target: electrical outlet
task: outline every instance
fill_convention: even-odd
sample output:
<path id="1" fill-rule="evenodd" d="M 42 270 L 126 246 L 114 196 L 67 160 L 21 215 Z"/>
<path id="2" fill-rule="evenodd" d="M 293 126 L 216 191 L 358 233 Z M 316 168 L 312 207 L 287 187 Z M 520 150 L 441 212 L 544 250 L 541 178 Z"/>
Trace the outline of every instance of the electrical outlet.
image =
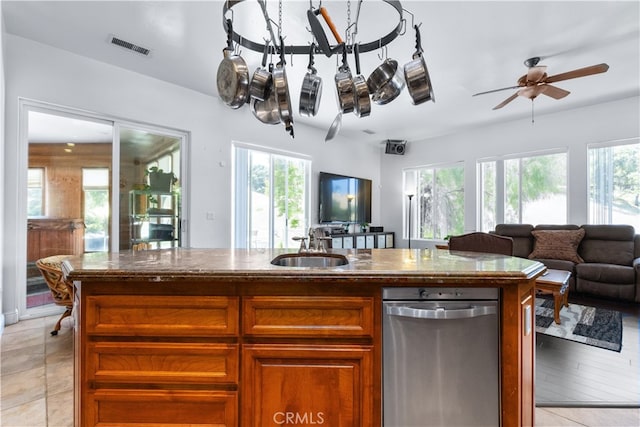
<path id="1" fill-rule="evenodd" d="M 207 212 L 206 215 L 206 219 L 209 220 L 215 220 L 215 212 Z"/>

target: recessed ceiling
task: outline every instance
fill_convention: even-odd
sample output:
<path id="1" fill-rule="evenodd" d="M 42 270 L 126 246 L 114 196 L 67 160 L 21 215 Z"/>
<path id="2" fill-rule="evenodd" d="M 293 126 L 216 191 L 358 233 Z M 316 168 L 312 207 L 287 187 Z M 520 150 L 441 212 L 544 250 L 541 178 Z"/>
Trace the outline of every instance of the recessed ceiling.
<path id="1" fill-rule="evenodd" d="M 640 1 L 563 1 L 551 2 L 467 1 L 401 1 L 408 26 L 406 33 L 391 43 L 385 53 L 402 66 L 411 60 L 415 49 L 415 37 L 410 22 L 420 23 L 425 58 L 433 85 L 436 101 L 413 106 L 406 89 L 388 105 L 373 105 L 371 115 L 363 119 L 351 114 L 344 115 L 341 134 L 368 141 L 391 139 L 420 140 L 502 121 L 530 120 L 531 101 L 520 97 L 502 109 L 493 111 L 494 107 L 514 92 L 506 91 L 474 97 L 474 93 L 514 85 L 527 69 L 523 63 L 529 57 L 540 56 L 550 75 L 605 62 L 611 67 L 607 73 L 564 81 L 556 85 L 572 93 L 559 101 L 542 95 L 535 100 L 536 122 L 544 121 L 543 114 L 640 95 Z M 222 25 L 223 1 L 120 1 L 4 1 L 3 8 L 6 32 L 31 39 L 217 97 L 215 80 L 226 38 Z M 338 58 L 316 55 L 316 67 L 324 85 L 318 116 L 308 118 L 298 115 L 299 95 L 308 60 L 303 54 L 287 59 L 287 73 L 295 121 L 327 131 L 338 111 L 334 83 Z M 374 40 L 394 27 L 394 11 L 380 0 L 367 0 L 362 5 L 357 37 L 362 42 Z M 282 4 L 282 32 L 287 43 L 304 44 L 311 41 L 305 14 L 310 2 L 286 0 Z M 234 29 L 259 42 L 268 34 L 257 2 L 248 0 L 234 7 Z M 325 0 L 321 3 L 329 11 L 336 26 L 343 31 L 347 26 L 347 2 Z M 150 49 L 151 53 L 147 58 L 109 43 L 110 35 Z M 361 55 L 362 73 L 366 77 L 382 62 L 380 50 Z M 262 54 L 243 48 L 240 53 L 252 72 L 260 63 Z M 267 1 L 267 9 L 274 22 L 278 22 L 278 1 Z M 349 2 L 353 22 L 358 1 Z M 348 57 L 351 67 L 354 73 L 353 57 Z"/>

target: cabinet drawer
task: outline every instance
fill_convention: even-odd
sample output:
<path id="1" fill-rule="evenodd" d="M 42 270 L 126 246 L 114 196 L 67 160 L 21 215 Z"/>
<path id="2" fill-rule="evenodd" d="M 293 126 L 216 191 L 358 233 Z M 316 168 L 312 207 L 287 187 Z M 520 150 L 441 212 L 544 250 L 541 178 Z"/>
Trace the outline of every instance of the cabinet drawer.
<path id="1" fill-rule="evenodd" d="M 87 334 L 134 336 L 223 336 L 236 335 L 238 330 L 238 297 L 186 296 L 130 296 L 100 295 L 86 297 L 86 330 Z"/>
<path id="2" fill-rule="evenodd" d="M 153 426 L 199 426 L 234 427 L 238 425 L 237 414 L 237 392 L 211 391 L 139 390 L 125 390 L 105 389 L 87 394 L 83 415 L 83 426 L 107 426 L 130 427 Z"/>
<path id="3" fill-rule="evenodd" d="M 243 301 L 243 334 L 252 336 L 303 337 L 350 337 L 369 338 L 373 337 L 373 298 L 361 297 L 245 297 Z"/>
<path id="4" fill-rule="evenodd" d="M 238 344 L 219 344 L 191 343 L 187 344 L 123 342 L 95 342 L 89 344 L 86 372 L 89 381 L 123 383 L 238 383 Z"/>

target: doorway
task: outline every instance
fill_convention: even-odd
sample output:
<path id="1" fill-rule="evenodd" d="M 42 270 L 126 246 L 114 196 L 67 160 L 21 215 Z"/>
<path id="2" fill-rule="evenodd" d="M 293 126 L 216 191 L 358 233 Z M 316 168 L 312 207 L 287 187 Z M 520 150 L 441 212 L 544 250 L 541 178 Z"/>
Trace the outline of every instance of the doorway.
<path id="1" fill-rule="evenodd" d="M 161 213 L 153 225 L 149 226 L 149 217 L 154 211 L 145 210 L 141 221 L 155 232 L 171 229 L 157 239 L 149 239 L 148 249 L 182 246 L 184 241 L 181 163 L 187 140 L 185 132 L 84 113 L 75 110 L 25 102 L 21 112 L 25 117 L 22 134 L 26 136 L 27 167 L 24 210 L 25 214 L 26 268 L 25 280 L 18 280 L 17 296 L 20 316 L 34 317 L 51 314 L 60 309 L 52 304 L 53 298 L 42 276 L 35 266 L 35 260 L 54 255 L 79 255 L 89 252 L 116 252 L 136 248 L 134 212 L 136 199 L 132 194 L 148 192 L 149 169 L 161 169 L 175 177 L 167 194 L 156 195 Z M 18 279 L 25 273 L 17 271 Z"/>

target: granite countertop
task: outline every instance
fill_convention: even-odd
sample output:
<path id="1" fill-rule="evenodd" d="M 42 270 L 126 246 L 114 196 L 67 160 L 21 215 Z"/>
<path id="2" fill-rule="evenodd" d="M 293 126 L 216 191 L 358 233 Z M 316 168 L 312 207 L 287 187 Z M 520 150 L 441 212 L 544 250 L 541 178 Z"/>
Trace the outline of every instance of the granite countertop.
<path id="1" fill-rule="evenodd" d="M 353 280 L 359 278 L 379 279 L 426 280 L 444 283 L 452 281 L 486 279 L 509 281 L 527 279 L 539 276 L 545 269 L 543 264 L 527 259 L 490 254 L 432 249 L 332 249 L 328 253 L 345 255 L 350 263 L 344 266 L 319 268 L 309 267 L 287 267 L 271 265 L 271 260 L 280 254 L 295 253 L 295 250 L 282 250 L 198 249 L 176 248 L 172 249 L 113 253 L 92 253 L 69 258 L 63 264 L 64 275 L 71 280 L 99 279 L 104 280 L 134 280 L 167 281 L 183 279 L 196 280 L 242 280 L 259 278 L 285 280 L 315 280 L 319 278 Z"/>

